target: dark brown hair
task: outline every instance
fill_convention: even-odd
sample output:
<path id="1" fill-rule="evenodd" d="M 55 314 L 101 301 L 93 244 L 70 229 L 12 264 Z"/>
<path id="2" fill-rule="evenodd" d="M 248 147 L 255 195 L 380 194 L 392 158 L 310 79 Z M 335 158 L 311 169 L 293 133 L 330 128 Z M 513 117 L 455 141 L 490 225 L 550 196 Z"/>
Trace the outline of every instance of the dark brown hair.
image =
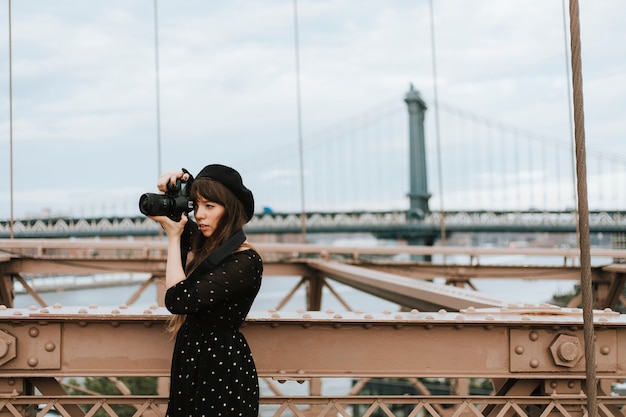
<path id="1" fill-rule="evenodd" d="M 190 186 L 189 197 L 196 205 L 198 199 L 202 198 L 208 201 L 217 203 L 224 206 L 225 210 L 213 234 L 209 238 L 204 237 L 201 233 L 197 233 L 192 243 L 192 248 L 193 258 L 187 268 L 187 273 L 191 271 L 211 253 L 216 249 L 235 233 L 241 229 L 247 221 L 243 203 L 225 186 L 217 180 L 206 177 L 201 177 L 194 180 Z"/>

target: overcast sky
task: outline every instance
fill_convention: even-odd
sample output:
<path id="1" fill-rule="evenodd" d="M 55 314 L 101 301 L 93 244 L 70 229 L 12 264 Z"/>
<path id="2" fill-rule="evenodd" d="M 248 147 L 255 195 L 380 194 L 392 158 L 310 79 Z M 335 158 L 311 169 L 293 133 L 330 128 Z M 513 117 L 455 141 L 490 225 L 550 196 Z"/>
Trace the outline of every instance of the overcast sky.
<path id="1" fill-rule="evenodd" d="M 294 4 L 292 0 L 158 1 L 158 51 L 160 98 L 160 142 L 157 137 L 157 78 L 155 50 L 155 9 L 153 0 L 54 0 L 12 1 L 13 180 L 15 217 L 19 218 L 39 213 L 43 209 L 76 215 L 109 214 L 135 214 L 140 193 L 154 192 L 159 170 L 184 167 L 195 173 L 208 163 L 223 163 L 237 167 L 256 194 L 258 208 L 271 203 L 262 190 L 276 186 L 269 172 L 278 169 L 265 163 L 269 157 L 299 144 L 294 31 Z M 570 138 L 564 29 L 562 0 L 433 0 L 439 101 L 493 120 L 567 142 Z M 302 131 L 305 138 L 384 103 L 401 102 L 412 82 L 430 104 L 434 94 L 430 9 L 428 0 L 298 0 L 299 55 Z M 626 3 L 622 0 L 581 1 L 581 21 L 587 149 L 626 158 L 626 26 Z M 10 170 L 8 6 L 0 7 L 0 181 L 0 219 L 10 216 Z M 426 122 L 433 125 L 431 104 Z M 297 174 L 289 171 L 292 181 L 297 184 Z M 161 144 L 161 157 L 158 161 L 157 142 Z"/>

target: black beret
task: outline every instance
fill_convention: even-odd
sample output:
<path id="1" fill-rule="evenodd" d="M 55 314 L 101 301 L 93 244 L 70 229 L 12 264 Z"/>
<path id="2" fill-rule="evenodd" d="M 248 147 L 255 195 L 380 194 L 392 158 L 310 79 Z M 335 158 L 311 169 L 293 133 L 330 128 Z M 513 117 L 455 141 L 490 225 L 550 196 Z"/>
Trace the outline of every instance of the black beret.
<path id="1" fill-rule="evenodd" d="M 254 211 L 254 200 L 252 192 L 244 186 L 241 175 L 237 171 L 230 167 L 218 164 L 211 164 L 203 168 L 195 178 L 206 177 L 213 178 L 221 183 L 229 189 L 243 204 L 246 216 L 248 221 L 253 217 Z"/>

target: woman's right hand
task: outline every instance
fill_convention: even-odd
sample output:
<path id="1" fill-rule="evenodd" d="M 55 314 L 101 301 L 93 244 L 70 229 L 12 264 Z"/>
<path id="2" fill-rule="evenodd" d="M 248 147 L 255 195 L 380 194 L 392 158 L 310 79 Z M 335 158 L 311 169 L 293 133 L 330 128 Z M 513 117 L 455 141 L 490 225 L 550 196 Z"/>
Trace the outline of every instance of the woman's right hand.
<path id="1" fill-rule="evenodd" d="M 159 178 L 157 184 L 157 188 L 162 192 L 168 192 L 168 184 L 176 184 L 176 181 L 179 179 L 184 182 L 189 181 L 189 174 L 180 170 L 171 170 L 162 174 Z"/>

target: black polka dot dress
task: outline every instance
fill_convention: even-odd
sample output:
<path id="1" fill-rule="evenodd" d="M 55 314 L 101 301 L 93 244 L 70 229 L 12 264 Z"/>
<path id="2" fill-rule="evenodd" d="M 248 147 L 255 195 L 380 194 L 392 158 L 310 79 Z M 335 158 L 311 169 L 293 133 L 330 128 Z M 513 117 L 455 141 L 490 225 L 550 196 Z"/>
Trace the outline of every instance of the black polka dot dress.
<path id="1" fill-rule="evenodd" d="M 174 314 L 185 314 L 187 318 L 177 334 L 172 361 L 170 388 L 170 396 L 167 413 L 168 417 L 258 417 L 259 394 L 258 379 L 254 362 L 248 345 L 239 328 L 248 313 L 261 285 L 263 267 L 261 257 L 252 249 L 231 253 L 215 268 L 208 270 L 201 265 L 185 280 L 167 290 L 165 298 L 166 307 Z"/>

